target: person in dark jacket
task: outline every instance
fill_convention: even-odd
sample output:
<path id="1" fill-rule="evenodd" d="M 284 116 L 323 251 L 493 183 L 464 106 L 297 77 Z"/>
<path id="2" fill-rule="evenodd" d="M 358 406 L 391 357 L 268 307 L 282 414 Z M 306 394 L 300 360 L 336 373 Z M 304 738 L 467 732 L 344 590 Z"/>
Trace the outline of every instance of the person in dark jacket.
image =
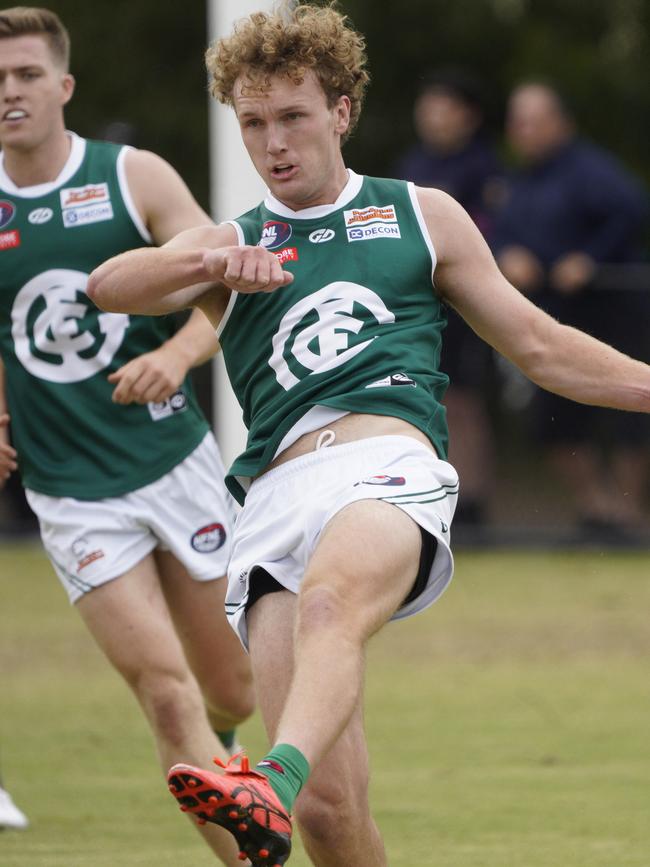
<path id="1" fill-rule="evenodd" d="M 644 190 L 610 153 L 578 136 L 575 121 L 560 93 L 546 82 L 532 81 L 517 85 L 509 99 L 506 118 L 506 135 L 520 166 L 507 183 L 504 203 L 495 221 L 492 246 L 504 276 L 557 319 L 585 331 L 636 357 L 647 357 L 647 324 L 650 311 L 650 293 L 605 287 L 596 280 L 600 265 L 632 263 L 642 258 L 642 236 L 648 209 Z M 599 532 L 644 527 L 644 488 L 647 476 L 646 440 L 648 429 L 642 421 L 607 410 L 581 406 L 540 391 L 535 399 L 539 436 L 556 468 L 573 491 L 580 520 L 585 528 Z"/>

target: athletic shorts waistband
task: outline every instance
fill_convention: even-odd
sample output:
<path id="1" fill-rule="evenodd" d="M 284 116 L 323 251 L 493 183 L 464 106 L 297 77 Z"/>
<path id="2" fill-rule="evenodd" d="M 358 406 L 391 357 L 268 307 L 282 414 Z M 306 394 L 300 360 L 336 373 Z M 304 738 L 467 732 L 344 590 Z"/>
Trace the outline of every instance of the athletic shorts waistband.
<path id="1" fill-rule="evenodd" d="M 385 435 L 354 440 L 350 442 L 325 446 L 292 459 L 266 472 L 252 483 L 250 490 L 262 491 L 267 487 L 278 483 L 308 469 L 313 466 L 322 465 L 324 460 L 334 460 L 347 457 L 359 453 L 367 455 L 369 451 L 380 453 L 385 450 L 393 449 L 401 444 L 402 448 L 418 451 L 422 451 L 423 455 L 439 461 L 435 451 L 429 449 L 421 442 L 413 437 L 405 435 Z"/>

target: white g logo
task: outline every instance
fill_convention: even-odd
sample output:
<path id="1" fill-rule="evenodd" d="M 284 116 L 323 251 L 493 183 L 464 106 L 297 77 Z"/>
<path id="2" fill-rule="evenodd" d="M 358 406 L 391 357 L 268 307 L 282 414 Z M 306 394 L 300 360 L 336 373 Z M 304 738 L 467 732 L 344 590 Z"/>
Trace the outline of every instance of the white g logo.
<path id="1" fill-rule="evenodd" d="M 129 323 L 128 314 L 96 313 L 94 306 L 77 300 L 78 293 L 85 293 L 88 277 L 85 272 L 63 269 L 54 269 L 42 273 L 30 280 L 16 295 L 12 311 L 12 333 L 16 355 L 27 370 L 36 377 L 52 382 L 69 383 L 86 380 L 109 365 L 120 346 Z M 88 322 L 82 331 L 82 320 L 87 317 Z"/>
<path id="2" fill-rule="evenodd" d="M 359 284 L 337 281 L 302 299 L 289 309 L 282 319 L 278 330 L 273 339 L 273 352 L 268 362 L 275 372 L 278 383 L 287 391 L 301 380 L 291 372 L 285 356 L 285 347 L 290 341 L 292 333 L 306 315 L 315 310 L 318 318 L 315 323 L 302 329 L 294 337 L 290 352 L 298 362 L 312 373 L 321 373 L 342 365 L 361 352 L 375 339 L 376 335 L 349 348 L 349 333 L 359 334 L 364 325 L 364 320 L 352 317 L 353 308 L 355 303 L 366 308 L 380 325 L 395 322 L 394 315 L 375 292 Z"/>

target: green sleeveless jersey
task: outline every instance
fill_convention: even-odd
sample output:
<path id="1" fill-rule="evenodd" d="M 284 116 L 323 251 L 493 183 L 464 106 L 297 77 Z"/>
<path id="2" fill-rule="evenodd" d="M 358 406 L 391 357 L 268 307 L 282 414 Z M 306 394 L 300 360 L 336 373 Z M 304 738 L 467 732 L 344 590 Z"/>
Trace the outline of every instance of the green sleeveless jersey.
<path id="1" fill-rule="evenodd" d="M 445 307 L 434 293 L 432 278 L 436 258 L 412 184 L 400 181 L 362 177 L 350 172 L 348 183 L 335 204 L 293 212 L 272 197 L 233 222 L 241 244 L 260 245 L 275 253 L 285 268 L 294 275 L 294 283 L 268 294 L 233 294 L 218 333 L 231 383 L 243 410 L 244 421 L 249 431 L 246 451 L 237 458 L 226 480 L 231 492 L 242 502 L 248 480 L 260 472 L 280 451 L 303 434 L 348 412 L 386 415 L 404 419 L 426 433 L 441 458 L 447 454 L 447 426 L 441 400 L 449 380 L 439 370 L 442 331 L 446 323 Z"/>
<path id="2" fill-rule="evenodd" d="M 108 258 L 151 241 L 130 197 L 124 169 L 125 148 L 110 143 L 87 141 L 73 135 L 70 157 L 56 181 L 32 187 L 15 187 L 0 161 L 0 351 L 6 370 L 6 386 L 13 436 L 24 486 L 45 494 L 91 500 L 124 494 L 162 477 L 194 449 L 209 429 L 188 384 L 163 404 L 119 406 L 110 400 L 114 387 L 106 380 L 109 374 L 138 355 L 158 347 L 175 333 L 172 318 L 136 316 L 100 312 L 85 294 L 88 273 Z"/>

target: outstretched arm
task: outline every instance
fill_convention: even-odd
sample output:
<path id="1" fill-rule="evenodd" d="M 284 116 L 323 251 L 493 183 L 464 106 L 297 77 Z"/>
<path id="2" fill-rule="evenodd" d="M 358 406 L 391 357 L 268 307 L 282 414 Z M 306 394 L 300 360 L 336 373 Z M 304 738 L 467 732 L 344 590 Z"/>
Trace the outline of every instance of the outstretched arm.
<path id="1" fill-rule="evenodd" d="M 435 284 L 440 295 L 457 310 L 477 334 L 520 368 L 525 375 L 541 387 L 577 402 L 634 411 L 650 412 L 650 366 L 633 359 L 580 331 L 558 323 L 523 296 L 501 275 L 485 242 L 466 212 L 450 197 L 436 190 L 418 189 L 418 196 L 438 258 L 435 274 Z"/>

